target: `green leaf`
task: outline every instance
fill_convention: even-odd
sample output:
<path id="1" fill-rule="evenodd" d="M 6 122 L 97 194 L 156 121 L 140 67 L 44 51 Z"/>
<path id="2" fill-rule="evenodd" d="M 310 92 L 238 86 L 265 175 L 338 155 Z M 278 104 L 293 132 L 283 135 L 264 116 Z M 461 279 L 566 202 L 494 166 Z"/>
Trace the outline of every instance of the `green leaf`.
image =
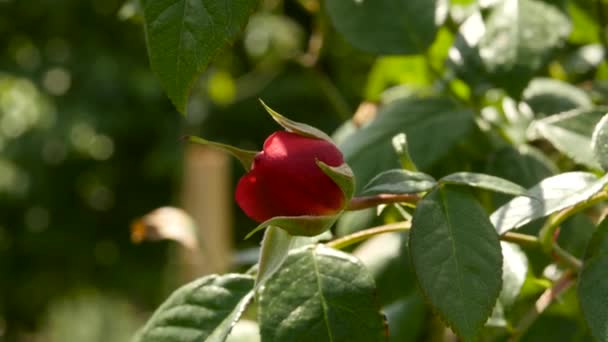
<path id="1" fill-rule="evenodd" d="M 569 15 L 573 24 L 573 28 L 569 38 L 570 42 L 577 44 L 593 43 L 599 40 L 601 29 L 594 19 L 580 7 L 578 6 L 577 1 L 568 1 L 567 7 Z"/>
<path id="2" fill-rule="evenodd" d="M 424 173 L 398 169 L 392 169 L 379 174 L 370 181 L 364 188 L 362 194 L 365 195 L 390 194 L 402 194 L 417 193 L 427 191 L 434 187 L 437 183 L 433 177 Z"/>
<path id="3" fill-rule="evenodd" d="M 564 43 L 570 32 L 570 23 L 567 17 L 557 6 L 536 0 L 505 0 L 492 10 L 486 22 L 486 30 L 479 42 L 480 57 L 494 84 L 504 88 L 510 94 L 517 98 L 529 81 L 546 63 L 555 49 Z"/>
<path id="4" fill-rule="evenodd" d="M 251 169 L 255 157 L 258 153 L 257 151 L 253 151 L 245 150 L 228 145 L 207 140 L 199 137 L 193 136 L 186 137 L 190 142 L 213 147 L 217 148 L 229 153 L 240 161 L 245 170 L 249 171 Z"/>
<path id="5" fill-rule="evenodd" d="M 589 326 L 595 338 L 601 341 L 608 341 L 608 307 L 606 300 L 608 297 L 608 283 L 606 280 L 608 277 L 608 220 L 604 219 L 597 229 L 587 249 L 584 266 L 579 279 L 578 290 L 578 295 L 583 315 Z"/>
<path id="6" fill-rule="evenodd" d="M 186 109 L 189 93 L 196 79 L 205 69 L 212 59 L 226 44 L 235 39 L 257 5 L 257 0 L 228 1 L 206 0 L 142 0 L 145 19 L 145 31 L 151 67 L 159 78 L 170 99 L 180 112 L 184 113 Z"/>
<path id="7" fill-rule="evenodd" d="M 295 250 L 288 256 L 283 265 L 266 283 L 259 296 L 259 318 L 262 341 L 339 341 L 366 342 L 383 341 L 387 340 L 383 317 L 376 302 L 374 280 L 361 262 L 352 256 L 321 245 Z"/>
<path id="8" fill-rule="evenodd" d="M 365 90 L 365 96 L 367 100 L 376 101 L 380 100 L 382 92 L 388 88 L 397 85 L 404 85 L 414 90 L 426 88 L 432 84 L 432 78 L 428 70 L 424 56 L 420 55 L 412 56 L 391 56 L 381 57 L 376 60 L 369 73 L 368 79 Z"/>
<path id="9" fill-rule="evenodd" d="M 592 144 L 593 151 L 595 158 L 600 165 L 604 171 L 608 171 L 608 115 L 604 115 L 597 125 L 595 127 L 593 132 L 591 146 Z"/>
<path id="10" fill-rule="evenodd" d="M 409 148 L 406 134 L 400 133 L 393 137 L 392 142 L 393 147 L 395 151 L 399 158 L 401 165 L 404 170 L 414 171 L 418 171 L 417 167 L 413 161 L 409 152 Z"/>
<path id="11" fill-rule="evenodd" d="M 253 296 L 252 290 L 254 281 L 252 277 L 238 274 L 229 274 L 221 276 L 215 275 L 206 276 L 188 284 L 175 291 L 156 311 L 133 340 L 137 342 L 184 342 L 213 341 L 220 342 L 225 340 L 234 324 L 238 321 L 242 313 Z"/>
<path id="12" fill-rule="evenodd" d="M 358 191 L 374 177 L 383 171 L 399 167 L 398 159 L 392 147 L 391 140 L 395 135 L 403 132 L 408 136 L 409 148 L 413 160 L 420 169 L 427 169 L 435 162 L 448 153 L 450 148 L 454 146 L 474 127 L 473 114 L 469 109 L 462 108 L 446 98 L 431 98 L 421 99 L 409 98 L 391 102 L 380 109 L 377 118 L 369 124 L 347 137 L 340 145 L 347 162 L 353 170 L 357 180 L 357 187 Z"/>
<path id="13" fill-rule="evenodd" d="M 608 182 L 608 175 L 598 179 L 594 174 L 583 172 L 570 172 L 561 174 L 545 179 L 538 184 L 527 191 L 526 196 L 518 196 L 495 211 L 490 217 L 491 220 L 499 234 L 503 234 L 509 230 L 518 228 L 533 220 L 547 216 L 559 211 L 583 202 L 587 200 L 604 188 Z"/>
<path id="14" fill-rule="evenodd" d="M 268 106 L 260 99 L 260 103 L 262 104 L 264 108 L 271 116 L 276 122 L 288 131 L 296 133 L 304 136 L 326 140 L 333 143 L 333 142 L 329 136 L 320 130 L 314 127 L 288 119 Z"/>
<path id="15" fill-rule="evenodd" d="M 523 99 L 531 108 L 537 116 L 545 116 L 559 113 L 579 108 L 588 109 L 593 106 L 591 99 L 583 90 L 563 81 L 547 78 L 534 78 L 523 92 Z"/>
<path id="16" fill-rule="evenodd" d="M 517 184 L 502 178 L 485 174 L 468 172 L 457 172 L 444 177 L 439 180 L 439 183 L 461 185 L 465 185 L 477 188 L 513 195 L 521 195 L 525 193 L 526 189 Z"/>
<path id="17" fill-rule="evenodd" d="M 597 161 L 592 148 L 591 141 L 594 128 L 605 113 L 605 110 L 576 110 L 552 116 L 533 122 L 529 130 L 528 134 L 531 139 L 541 137 L 549 141 L 558 150 L 578 163 L 593 169 L 599 169 L 600 165 Z"/>
<path id="18" fill-rule="evenodd" d="M 274 226 L 270 226 L 265 232 L 260 251 L 260 256 L 256 280 L 256 288 L 263 284 L 268 278 L 278 270 L 287 257 L 290 250 L 315 243 L 318 239 L 322 238 L 322 235 L 314 237 L 308 237 L 292 236 L 284 230 Z"/>
<path id="19" fill-rule="evenodd" d="M 325 5 L 332 22 L 339 33 L 343 35 L 352 45 L 359 49 L 380 54 L 415 54 L 423 52 L 433 43 L 437 31 L 436 12 L 443 2 L 435 0 L 376 0 L 372 1 L 350 0 L 327 0 Z"/>
<path id="20" fill-rule="evenodd" d="M 485 212 L 470 193 L 466 189 L 444 186 L 434 190 L 419 202 L 414 215 L 412 228 L 410 234 L 410 254 L 421 288 L 429 302 L 434 306 L 442 318 L 465 340 L 473 340 L 490 315 L 498 297 L 501 287 L 502 256 L 498 236 Z"/>

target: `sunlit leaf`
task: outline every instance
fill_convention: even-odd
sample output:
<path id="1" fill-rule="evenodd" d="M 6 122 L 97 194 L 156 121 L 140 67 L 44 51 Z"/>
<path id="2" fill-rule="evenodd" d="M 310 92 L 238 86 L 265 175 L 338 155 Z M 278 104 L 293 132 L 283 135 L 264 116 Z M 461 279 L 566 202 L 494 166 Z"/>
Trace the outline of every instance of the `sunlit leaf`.
<path id="1" fill-rule="evenodd" d="M 608 115 L 604 115 L 597 125 L 595 126 L 594 131 L 592 136 L 592 140 L 591 144 L 593 149 L 593 153 L 597 161 L 605 172 L 608 170 Z"/>
<path id="2" fill-rule="evenodd" d="M 561 174 L 545 179 L 538 184 L 527 191 L 526 196 L 518 196 L 495 211 L 490 218 L 500 235 L 512 229 L 518 228 L 536 219 L 544 217 L 587 200 L 600 191 L 608 184 L 608 175 L 599 179 L 594 175 L 590 173 L 580 172 L 570 172 Z"/>
<path id="3" fill-rule="evenodd" d="M 431 176 L 424 173 L 397 169 L 384 171 L 372 179 L 365 187 L 362 194 L 367 195 L 384 194 L 400 194 L 417 193 L 429 190 L 436 185 L 435 179 Z"/>

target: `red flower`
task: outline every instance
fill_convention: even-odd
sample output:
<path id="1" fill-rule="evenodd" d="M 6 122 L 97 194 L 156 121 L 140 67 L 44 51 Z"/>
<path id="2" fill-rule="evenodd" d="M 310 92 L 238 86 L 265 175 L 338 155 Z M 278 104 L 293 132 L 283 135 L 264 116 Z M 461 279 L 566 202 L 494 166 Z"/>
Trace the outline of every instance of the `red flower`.
<path id="1" fill-rule="evenodd" d="M 335 145 L 326 140 L 308 137 L 286 131 L 280 131 L 274 133 L 267 138 L 261 151 L 255 157 L 251 170 L 240 179 L 236 191 L 236 201 L 248 216 L 258 222 L 262 222 L 277 216 L 298 216 L 307 215 L 318 216 L 335 214 L 341 210 L 345 202 L 344 194 L 335 182 L 320 169 L 315 160 L 319 160 L 330 166 L 339 166 L 344 163 L 342 154 Z"/>

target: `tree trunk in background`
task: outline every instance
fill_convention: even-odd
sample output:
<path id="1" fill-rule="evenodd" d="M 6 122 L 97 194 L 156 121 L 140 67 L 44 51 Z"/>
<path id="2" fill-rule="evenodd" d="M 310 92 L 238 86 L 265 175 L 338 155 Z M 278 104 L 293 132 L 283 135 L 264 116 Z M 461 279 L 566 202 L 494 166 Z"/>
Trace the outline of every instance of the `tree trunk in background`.
<path id="1" fill-rule="evenodd" d="M 230 170 L 230 159 L 226 153 L 204 146 L 188 144 L 184 154 L 184 169 L 182 189 L 182 206 L 192 217 L 197 224 L 200 244 L 200 253 L 191 252 L 184 248 L 180 248 L 179 256 L 184 265 L 182 273 L 186 281 L 211 273 L 222 273 L 227 272 L 232 262 L 233 246 L 232 239 L 231 202 L 232 196 Z"/>

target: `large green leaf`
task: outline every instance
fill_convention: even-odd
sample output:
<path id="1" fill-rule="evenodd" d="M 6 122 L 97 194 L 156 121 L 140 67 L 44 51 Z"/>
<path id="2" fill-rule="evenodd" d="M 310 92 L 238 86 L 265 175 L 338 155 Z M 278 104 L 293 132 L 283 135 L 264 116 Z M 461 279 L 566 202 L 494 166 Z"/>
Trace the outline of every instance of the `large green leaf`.
<path id="1" fill-rule="evenodd" d="M 262 341 L 341 341 L 364 342 L 383 341 L 387 340 L 383 317 L 379 312 L 379 308 L 374 294 L 375 288 L 373 279 L 360 261 L 350 255 L 319 245 L 295 250 L 288 256 L 283 265 L 266 283 L 259 296 L 259 317 Z"/>
<path id="2" fill-rule="evenodd" d="M 579 108 L 589 109 L 593 104 L 591 99 L 587 93 L 573 85 L 559 80 L 547 78 L 534 78 L 523 92 L 523 99 L 531 108 L 537 116 L 543 116 L 555 114 Z"/>
<path id="3" fill-rule="evenodd" d="M 605 172 L 608 170 L 608 115 L 604 115 L 600 121 L 596 126 L 593 133 L 592 138 L 592 146 L 595 158 Z"/>
<path id="4" fill-rule="evenodd" d="M 365 187 L 363 191 L 363 195 L 373 195 L 385 193 L 388 194 L 403 194 L 423 192 L 429 190 L 436 185 L 435 179 L 431 176 L 424 173 L 398 169 L 392 169 L 381 173 L 372 179 Z"/>
<path id="5" fill-rule="evenodd" d="M 142 0 L 145 19 L 145 30 L 148 47 L 151 68 L 158 76 L 169 97 L 180 112 L 185 112 L 189 94 L 192 87 L 199 74 L 205 69 L 212 59 L 226 44 L 235 39 L 238 34 L 257 5 L 258 0 Z"/>
<path id="6" fill-rule="evenodd" d="M 456 187 L 444 186 L 433 191 L 419 203 L 414 214 L 413 225 L 410 234 L 410 255 L 422 290 L 429 301 L 437 310 L 443 319 L 465 340 L 473 339 L 488 318 L 495 304 L 501 289 L 502 254 L 499 239 L 485 212 L 468 190 Z"/>
<path id="7" fill-rule="evenodd" d="M 214 342 L 224 341 L 230 332 L 233 325 L 237 322 L 245 308 L 253 296 L 252 290 L 254 282 L 253 278 L 249 276 L 236 274 L 228 274 L 222 276 L 212 275 L 201 278 L 176 290 L 156 311 L 133 340 L 139 342 L 197 342 L 201 341 Z"/>
<path id="8" fill-rule="evenodd" d="M 600 341 L 608 342 L 608 280 L 608 239 L 608 220 L 604 219 L 595 233 L 587 249 L 586 256 L 583 269 L 579 279 L 578 290 L 578 294 L 581 307 L 584 316 L 594 336 Z"/>
<path id="9" fill-rule="evenodd" d="M 525 193 L 526 189 L 517 184 L 502 178 L 485 174 L 468 172 L 458 172 L 445 176 L 438 181 L 445 184 L 465 185 L 473 187 L 513 195 L 521 195 Z"/>
<path id="10" fill-rule="evenodd" d="M 599 169 L 600 167 L 592 148 L 591 141 L 594 128 L 606 112 L 605 110 L 574 110 L 572 111 L 552 116 L 533 122 L 529 130 L 530 138 L 536 138 L 541 137 L 549 141 L 558 150 L 578 163 L 582 164 L 594 169 Z"/>
<path id="11" fill-rule="evenodd" d="M 492 10 L 486 22 L 486 30 L 479 42 L 480 56 L 486 69 L 491 76 L 493 83 L 504 88 L 512 95 L 518 96 L 538 70 L 543 67 L 554 50 L 564 43 L 570 32 L 570 23 L 567 17 L 557 6 L 538 0 L 505 0 Z"/>
<path id="12" fill-rule="evenodd" d="M 407 135 L 409 150 L 413 160 L 420 169 L 427 169 L 436 161 L 448 153 L 450 149 L 474 127 L 473 114 L 470 110 L 460 107 L 450 100 L 442 98 L 429 98 L 423 99 L 409 98 L 392 102 L 381 108 L 376 119 L 366 126 L 346 138 L 340 145 L 346 160 L 353 170 L 357 181 L 357 189 L 359 190 L 380 172 L 399 167 L 398 158 L 393 149 L 391 142 L 392 137 L 403 132 Z"/>
<path id="13" fill-rule="evenodd" d="M 326 0 L 325 5 L 328 13 L 338 32 L 342 34 L 353 46 L 366 51 L 382 54 L 414 54 L 423 52 L 433 43 L 437 30 L 436 15 L 437 7 L 444 2 L 436 0 L 376 0 L 372 1 L 364 0 Z"/>
<path id="14" fill-rule="evenodd" d="M 608 182 L 608 175 L 598 179 L 594 174 L 583 172 L 570 172 L 561 174 L 545 179 L 535 186 L 528 190 L 525 196 L 518 196 L 495 211 L 490 218 L 492 222 L 495 226 L 499 234 L 503 234 L 509 230 L 518 228 L 536 219 L 541 218 L 575 205 L 587 200 L 604 188 Z"/>

